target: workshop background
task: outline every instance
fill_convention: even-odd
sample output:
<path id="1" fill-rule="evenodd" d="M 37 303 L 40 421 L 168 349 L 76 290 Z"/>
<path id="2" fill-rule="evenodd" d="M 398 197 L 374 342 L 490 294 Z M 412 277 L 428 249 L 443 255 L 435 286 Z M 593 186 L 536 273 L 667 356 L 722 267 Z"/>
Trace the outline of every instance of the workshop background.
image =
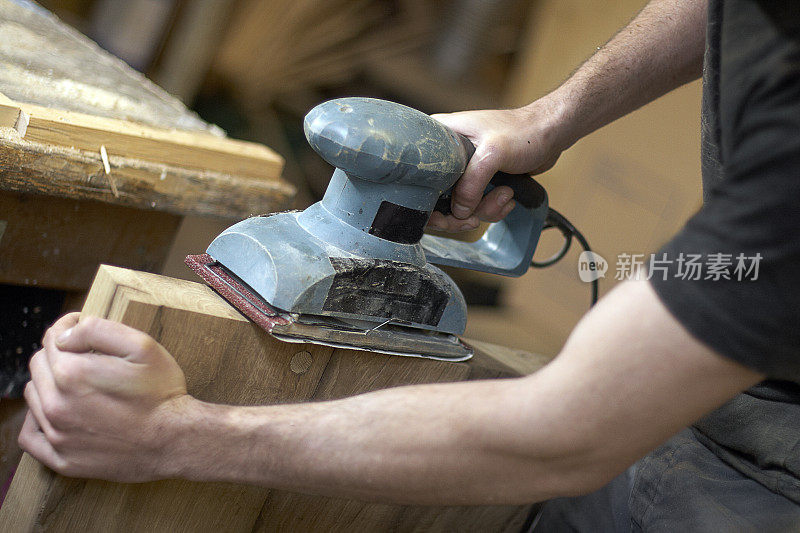
<path id="1" fill-rule="evenodd" d="M 593 1 L 577 0 L 42 0 L 40 4 L 187 104 L 204 120 L 222 127 L 230 137 L 264 143 L 286 159 L 283 177 L 299 191 L 292 206 L 300 209 L 321 198 L 332 171 L 307 145 L 302 130 L 302 116 L 320 101 L 341 96 L 371 96 L 397 101 L 429 113 L 524 105 L 554 88 L 644 5 L 644 0 Z M 29 196 L 3 186 L 0 198 L 0 382 L 0 482 L 9 479 L 20 453 L 14 442 L 26 409 L 20 395 L 27 378 L 27 360 L 38 347 L 42 332 L 62 311 L 79 309 L 99 260 L 197 281 L 182 262 L 186 254 L 203 251 L 212 238 L 246 212 L 247 200 L 218 198 L 216 203 L 240 208 L 214 216 L 149 204 L 132 207 L 73 198 Z M 601 297 L 614 286 L 614 264 L 619 253 L 650 253 L 667 240 L 700 205 L 699 131 L 700 85 L 695 82 L 587 137 L 565 153 L 554 168 L 538 178 L 548 191 L 551 204 L 574 223 L 612 266 L 600 282 Z M 466 336 L 549 356 L 555 355 L 590 303 L 590 287 L 577 276 L 579 247 L 574 245 L 565 259 L 550 269 L 533 269 L 516 280 L 450 269 L 470 305 Z M 1 17 L 21 4 L 37 9 L 29 0 L 0 0 L 0 84 L 4 91 L 28 82 L 15 79 L 21 52 L 35 58 L 39 47 L 55 46 L 47 38 Z M 150 90 L 154 107 L 153 126 L 172 127 L 177 119 L 185 129 L 209 129 L 162 95 Z M 560 234 L 544 234 L 536 259 L 547 258 L 560 248 Z M 45 84 L 59 85 L 58 72 L 46 71 Z M 290 194 L 277 184 L 268 191 L 275 199 Z M 69 164 L 97 164 L 83 154 Z M 93 240 L 91 253 L 84 253 L 86 234 Z"/>
<path id="2" fill-rule="evenodd" d="M 286 158 L 284 177 L 298 188 L 295 207 L 303 208 L 321 197 L 332 171 L 308 146 L 302 132 L 302 116 L 317 103 L 333 97 L 358 95 L 391 99 L 430 113 L 524 105 L 553 88 L 644 5 L 644 0 L 595 1 L 563 0 L 44 0 L 39 3 L 186 103 L 205 120 L 219 125 L 232 137 L 264 143 Z M 551 205 L 570 218 L 611 266 L 600 286 L 601 297 L 613 287 L 617 254 L 655 252 L 700 205 L 699 164 L 699 83 L 690 84 L 583 140 L 563 155 L 555 168 L 538 178 L 548 191 Z M 550 355 L 555 354 L 589 305 L 590 287 L 577 278 L 578 247 L 574 245 L 567 258 L 551 269 L 530 271 L 517 280 L 452 270 L 470 305 L 467 336 Z M 184 216 L 167 258 L 152 269 L 171 276 L 195 279 L 182 263 L 186 253 L 202 250 L 230 221 L 212 217 Z M 35 348 L 36 341 L 4 334 L 4 372 L 25 372 L 24 367 L 8 368 Z M 24 307 L 38 313 L 32 320 L 47 322 L 71 295 L 42 293 L 43 304 Z M 559 248 L 560 235 L 545 235 L 536 258 L 544 259 Z M 9 286 L 3 293 L 6 303 L 20 299 Z M 28 323 L 31 318 L 6 316 Z"/>

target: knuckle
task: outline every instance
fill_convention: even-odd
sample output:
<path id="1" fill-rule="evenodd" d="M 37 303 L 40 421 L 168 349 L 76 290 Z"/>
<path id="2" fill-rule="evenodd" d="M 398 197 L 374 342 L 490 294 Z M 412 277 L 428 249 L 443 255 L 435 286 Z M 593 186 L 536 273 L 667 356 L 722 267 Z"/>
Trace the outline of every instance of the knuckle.
<path id="1" fill-rule="evenodd" d="M 487 137 L 481 147 L 480 155 L 478 160 L 482 163 L 494 165 L 500 156 L 506 149 L 510 141 L 506 135 L 499 133 L 493 133 Z"/>
<path id="2" fill-rule="evenodd" d="M 47 419 L 53 427 L 65 427 L 69 421 L 71 412 L 67 405 L 63 401 L 50 399 L 52 400 L 42 401 L 42 411 Z"/>
<path id="3" fill-rule="evenodd" d="M 481 198 L 484 187 L 479 183 L 470 181 L 460 184 L 456 189 L 455 193 L 460 203 L 467 202 L 473 205 L 477 205 Z"/>
<path id="4" fill-rule="evenodd" d="M 74 462 L 62 459 L 59 466 L 59 472 L 63 475 L 67 477 L 84 477 L 87 472 Z"/>
<path id="5" fill-rule="evenodd" d="M 44 432 L 47 440 L 53 449 L 58 450 L 63 450 L 68 443 L 69 440 L 67 436 L 64 432 L 55 429 Z"/>
<path id="6" fill-rule="evenodd" d="M 32 374 L 32 379 L 35 380 L 37 375 L 38 375 L 39 371 L 44 370 L 43 366 L 47 364 L 46 360 L 46 356 L 42 350 L 35 352 L 29 361 L 28 367 Z"/>
<path id="7" fill-rule="evenodd" d="M 503 140 L 500 135 L 495 133 L 488 137 L 485 141 L 482 147 L 483 149 L 483 153 L 481 159 L 482 161 L 486 161 L 494 159 L 494 158 L 503 145 Z"/>
<path id="8" fill-rule="evenodd" d="M 75 330 L 76 332 L 81 331 L 85 329 L 92 330 L 97 328 L 101 324 L 101 319 L 93 316 L 89 316 L 80 320 Z"/>
<path id="9" fill-rule="evenodd" d="M 43 356 L 43 350 L 37 350 L 31 357 L 29 361 L 29 367 L 37 364 L 40 363 Z"/>
<path id="10" fill-rule="evenodd" d="M 61 456 L 56 454 L 49 462 L 50 463 L 48 466 L 60 474 L 70 477 L 75 477 L 75 467 L 72 463 Z"/>
<path id="11" fill-rule="evenodd" d="M 30 404 L 33 399 L 34 390 L 34 386 L 32 381 L 31 381 L 26 384 L 23 392 L 23 396 L 28 403 Z"/>
<path id="12" fill-rule="evenodd" d="M 53 334 L 52 330 L 52 326 L 45 331 L 45 332 L 42 338 L 42 346 L 46 346 L 52 339 Z"/>
<path id="13" fill-rule="evenodd" d="M 30 437 L 28 428 L 23 428 L 20 432 L 17 438 L 17 443 L 22 450 L 29 451 Z"/>
<path id="14" fill-rule="evenodd" d="M 150 354 L 154 353 L 158 351 L 159 345 L 153 338 L 148 335 L 142 334 L 137 341 L 137 351 L 144 354 Z"/>
<path id="15" fill-rule="evenodd" d="M 59 387 L 69 387 L 75 383 L 77 376 L 77 372 L 74 364 L 69 361 L 65 361 L 62 357 L 53 363 L 51 368 L 54 380 Z"/>

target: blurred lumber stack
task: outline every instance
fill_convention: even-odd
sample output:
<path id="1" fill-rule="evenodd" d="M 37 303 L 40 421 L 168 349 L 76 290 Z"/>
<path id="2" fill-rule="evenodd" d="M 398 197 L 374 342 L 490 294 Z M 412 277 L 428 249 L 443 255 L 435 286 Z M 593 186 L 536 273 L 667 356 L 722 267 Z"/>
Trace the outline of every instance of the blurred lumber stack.
<path id="1" fill-rule="evenodd" d="M 421 2 L 404 1 L 398 4 L 399 10 L 387 18 L 387 3 L 364 0 L 329 0 L 325 2 L 314 0 L 244 0 L 236 10 L 212 68 L 217 73 L 236 82 L 236 89 L 245 100 L 265 101 L 271 95 L 286 93 L 324 84 L 339 83 L 352 78 L 366 59 L 378 57 L 386 61 L 426 42 L 432 28 L 431 20 L 420 7 Z"/>

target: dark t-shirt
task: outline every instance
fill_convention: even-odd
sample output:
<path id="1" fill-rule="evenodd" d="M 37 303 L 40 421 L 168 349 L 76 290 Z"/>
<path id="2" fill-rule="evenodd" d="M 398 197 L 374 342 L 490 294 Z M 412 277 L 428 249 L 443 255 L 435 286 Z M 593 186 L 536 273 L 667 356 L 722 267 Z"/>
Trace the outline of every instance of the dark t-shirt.
<path id="1" fill-rule="evenodd" d="M 710 0 L 704 75 L 702 134 L 703 207 L 656 256 L 676 259 L 682 254 L 700 254 L 707 267 L 713 258 L 729 261 L 728 278 L 704 273 L 697 279 L 686 279 L 679 260 L 669 264 L 667 271 L 655 273 L 650 281 L 664 304 L 693 335 L 721 354 L 768 375 L 768 380 L 744 393 L 693 426 L 698 438 L 727 463 L 772 489 L 800 503 L 800 2 L 761 0 Z M 745 268 L 736 272 L 737 257 L 745 258 Z"/>

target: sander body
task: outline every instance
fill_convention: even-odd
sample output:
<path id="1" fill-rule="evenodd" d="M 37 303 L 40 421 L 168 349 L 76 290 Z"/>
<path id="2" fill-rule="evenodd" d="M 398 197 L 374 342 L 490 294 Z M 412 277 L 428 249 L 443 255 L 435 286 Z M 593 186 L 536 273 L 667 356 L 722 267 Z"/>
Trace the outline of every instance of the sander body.
<path id="1" fill-rule="evenodd" d="M 279 339 L 455 361 L 468 359 L 473 351 L 457 337 L 465 331 L 468 309 L 456 283 L 434 264 L 512 276 L 527 272 L 548 212 L 547 192 L 530 176 L 497 173 L 486 190 L 503 184 L 513 189 L 516 206 L 503 221 L 491 224 L 480 239 L 471 243 L 423 233 L 429 217 L 435 209 L 448 213 L 451 189 L 464 171 L 475 149 L 470 141 L 422 112 L 391 102 L 367 98 L 341 98 L 320 104 L 306 115 L 303 129 L 312 148 L 335 169 L 323 199 L 306 209 L 252 217 L 231 226 L 212 241 L 205 254 L 187 257 L 187 264 L 239 310 Z"/>

